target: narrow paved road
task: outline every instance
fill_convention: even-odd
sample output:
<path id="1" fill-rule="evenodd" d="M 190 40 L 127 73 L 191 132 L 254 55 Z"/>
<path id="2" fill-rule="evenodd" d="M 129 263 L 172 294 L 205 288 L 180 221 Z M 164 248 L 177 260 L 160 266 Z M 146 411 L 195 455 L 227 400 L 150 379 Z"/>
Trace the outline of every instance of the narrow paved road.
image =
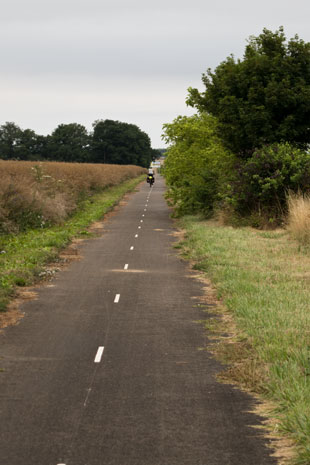
<path id="1" fill-rule="evenodd" d="M 38 299 L 23 305 L 25 316 L 18 326 L 5 329 L 0 336 L 0 436 L 0 465 L 267 465 L 276 463 L 259 431 L 250 426 L 259 423 L 259 418 L 249 412 L 253 401 L 245 394 L 229 386 L 217 383 L 214 375 L 221 369 L 204 348 L 208 343 L 203 328 L 197 321 L 207 317 L 194 299 L 203 295 L 202 285 L 189 276 L 188 268 L 173 248 L 173 225 L 163 197 L 165 183 L 159 178 L 152 189 L 145 185 L 129 198 L 129 202 L 105 223 L 105 230 L 101 237 L 84 242 L 80 248 L 83 258 L 59 273 L 49 286 L 38 289 Z"/>

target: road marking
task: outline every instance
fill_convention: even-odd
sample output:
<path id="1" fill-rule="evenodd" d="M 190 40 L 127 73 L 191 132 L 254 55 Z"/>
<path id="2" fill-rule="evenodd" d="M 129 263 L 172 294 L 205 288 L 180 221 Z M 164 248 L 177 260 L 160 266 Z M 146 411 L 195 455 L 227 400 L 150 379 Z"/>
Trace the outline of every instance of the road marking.
<path id="1" fill-rule="evenodd" d="M 114 303 L 118 303 L 120 299 L 120 294 L 116 294 L 114 301 Z"/>
<path id="2" fill-rule="evenodd" d="M 127 270 L 129 265 L 127 264 L 125 264 L 124 269 Z"/>
<path id="3" fill-rule="evenodd" d="M 87 394 L 86 398 L 84 402 L 84 407 L 86 407 L 88 402 L 88 399 L 92 390 L 92 388 L 88 388 L 90 389 L 87 389 Z"/>
<path id="4" fill-rule="evenodd" d="M 142 213 L 142 217 L 145 217 L 144 213 L 143 215 Z"/>
<path id="5" fill-rule="evenodd" d="M 141 218 L 140 222 L 143 223 L 143 220 Z"/>
<path id="6" fill-rule="evenodd" d="M 141 226 L 138 226 L 138 229 L 141 229 Z"/>
<path id="7" fill-rule="evenodd" d="M 132 246 L 131 245 L 130 250 L 134 250 L 134 246 Z"/>
<path id="8" fill-rule="evenodd" d="M 96 363 L 100 363 L 104 350 L 104 347 L 102 346 L 100 346 L 97 351 L 96 358 L 95 356 L 94 362 Z"/>
<path id="9" fill-rule="evenodd" d="M 147 210 L 148 209 L 144 209 L 145 213 Z"/>
<path id="10" fill-rule="evenodd" d="M 138 236 L 138 234 L 136 234 L 135 237 L 136 239 Z"/>

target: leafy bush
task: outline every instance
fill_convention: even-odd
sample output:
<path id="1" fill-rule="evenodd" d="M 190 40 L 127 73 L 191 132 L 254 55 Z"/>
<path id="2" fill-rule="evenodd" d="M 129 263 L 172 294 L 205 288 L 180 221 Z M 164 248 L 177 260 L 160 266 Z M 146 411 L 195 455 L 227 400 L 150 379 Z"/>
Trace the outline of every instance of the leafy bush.
<path id="1" fill-rule="evenodd" d="M 224 188 L 231 175 L 234 161 L 233 155 L 223 148 L 221 143 L 215 134 L 216 120 L 209 115 L 203 114 L 189 117 L 179 116 L 170 124 L 164 124 L 164 137 L 166 142 L 170 143 L 163 171 L 169 188 L 168 195 L 174 204 L 176 213 L 180 215 L 200 211 L 207 215 L 213 211 L 215 205 L 221 198 L 226 188 Z"/>
<path id="2" fill-rule="evenodd" d="M 239 213 L 246 214 L 257 212 L 263 215 L 268 215 L 278 218 L 287 211 L 286 200 L 288 191 L 296 192 L 300 191 L 305 193 L 310 187 L 310 154 L 294 147 L 287 143 L 266 146 L 259 150 L 255 151 L 251 157 L 247 160 L 239 163 L 236 170 L 236 178 L 232 185 L 232 189 L 230 197 L 231 202 Z"/>

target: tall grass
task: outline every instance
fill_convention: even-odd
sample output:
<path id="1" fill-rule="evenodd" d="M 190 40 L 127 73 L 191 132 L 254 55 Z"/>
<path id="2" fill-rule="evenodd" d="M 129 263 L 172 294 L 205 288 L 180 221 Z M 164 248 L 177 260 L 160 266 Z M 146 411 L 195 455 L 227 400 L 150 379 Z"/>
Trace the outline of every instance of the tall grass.
<path id="1" fill-rule="evenodd" d="M 213 223 L 199 221 L 195 218 L 184 218 L 183 225 L 188 234 L 183 244 L 186 255 L 196 262 L 195 268 L 204 271 L 215 286 L 218 293 L 236 324 L 238 337 L 233 341 L 228 339 L 225 356 L 234 362 L 230 370 L 230 378 L 273 401 L 276 409 L 273 413 L 277 420 L 278 429 L 295 441 L 299 452 L 294 463 L 301 465 L 310 465 L 310 253 L 308 248 L 300 248 L 299 244 L 289 236 L 285 230 L 267 231 L 260 231 L 244 228 L 220 227 Z"/>
<path id="2" fill-rule="evenodd" d="M 298 194 L 290 193 L 287 198 L 288 206 L 288 211 L 287 228 L 291 235 L 301 243 L 305 245 L 310 245 L 310 195 L 302 194 Z"/>
<path id="3" fill-rule="evenodd" d="M 75 211 L 80 201 L 109 187 L 117 185 L 126 180 L 136 177 L 144 172 L 144 168 L 135 166 L 68 163 L 52 162 L 34 162 L 4 161 L 0 160 L 0 233 L 16 233 L 31 228 L 42 228 L 55 224 L 59 224 Z"/>

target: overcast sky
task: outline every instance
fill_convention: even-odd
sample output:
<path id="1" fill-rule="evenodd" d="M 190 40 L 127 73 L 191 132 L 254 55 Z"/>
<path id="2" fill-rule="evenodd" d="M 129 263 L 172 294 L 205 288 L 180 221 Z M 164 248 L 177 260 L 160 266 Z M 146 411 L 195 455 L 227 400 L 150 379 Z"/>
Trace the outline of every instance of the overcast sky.
<path id="1" fill-rule="evenodd" d="M 0 84 L 0 124 L 13 121 L 24 129 L 31 128 L 39 134 L 50 134 L 59 124 L 75 122 L 85 125 L 89 131 L 96 119 L 112 119 L 136 124 L 151 137 L 153 148 L 165 147 L 161 137 L 163 124 L 170 122 L 179 114 L 186 115 L 192 114 L 193 110 L 186 107 L 185 101 L 188 86 L 197 87 L 202 90 L 201 75 L 209 66 L 213 69 L 231 53 L 242 58 L 248 36 L 260 34 L 265 26 L 273 31 L 283 25 L 287 39 L 297 34 L 304 40 L 310 42 L 310 4 L 309 0 L 119 0 L 0 0 L 0 61 L 1 65 Z"/>

